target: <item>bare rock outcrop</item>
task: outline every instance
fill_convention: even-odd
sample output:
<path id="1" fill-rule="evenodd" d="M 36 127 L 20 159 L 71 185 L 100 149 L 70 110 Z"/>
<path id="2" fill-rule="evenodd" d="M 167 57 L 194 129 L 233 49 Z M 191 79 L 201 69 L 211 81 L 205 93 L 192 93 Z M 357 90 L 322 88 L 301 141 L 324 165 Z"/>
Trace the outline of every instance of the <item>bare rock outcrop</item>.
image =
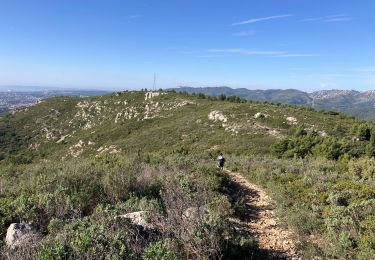
<path id="1" fill-rule="evenodd" d="M 298 124 L 298 120 L 294 117 L 290 116 L 285 119 L 287 120 L 289 124 L 294 125 Z"/>
<path id="2" fill-rule="evenodd" d="M 7 231 L 6 238 L 5 240 L 8 247 L 13 248 L 17 247 L 21 245 L 30 244 L 34 244 L 38 242 L 42 237 L 42 235 L 35 230 L 32 226 L 31 224 L 13 223 L 8 227 Z"/>
<path id="3" fill-rule="evenodd" d="M 145 229 L 153 229 L 154 227 L 154 226 L 146 221 L 146 211 L 138 211 L 136 212 L 128 213 L 126 214 L 117 216 L 117 218 L 120 218 L 127 219 L 134 225 L 143 227 Z"/>
<path id="4" fill-rule="evenodd" d="M 223 113 L 224 112 L 218 111 L 214 111 L 210 112 L 208 116 L 209 120 L 211 120 L 215 122 L 219 121 L 225 123 L 226 123 L 228 119 L 227 118 Z"/>

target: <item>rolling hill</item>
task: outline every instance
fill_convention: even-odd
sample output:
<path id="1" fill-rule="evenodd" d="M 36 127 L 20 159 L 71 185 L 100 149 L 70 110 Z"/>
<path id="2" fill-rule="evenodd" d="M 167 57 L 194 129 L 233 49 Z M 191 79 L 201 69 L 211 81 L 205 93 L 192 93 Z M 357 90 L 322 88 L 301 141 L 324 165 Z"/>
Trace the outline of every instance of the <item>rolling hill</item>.
<path id="1" fill-rule="evenodd" d="M 123 151 L 141 149 L 145 151 L 152 151 L 184 149 L 203 152 L 209 152 L 212 147 L 232 153 L 269 153 L 269 146 L 280 137 L 288 135 L 295 130 L 295 125 L 301 124 L 320 133 L 331 134 L 332 130 L 338 125 L 345 128 L 345 132 L 349 133 L 353 120 L 343 116 L 325 115 L 303 107 L 278 106 L 255 102 L 249 103 L 220 102 L 173 93 L 133 92 L 119 92 L 114 94 L 87 98 L 57 97 L 46 100 L 35 106 L 23 109 L 0 119 L 0 127 L 2 136 L 11 135 L 13 140 L 3 139 L 0 145 L 2 151 L 18 151 L 18 147 L 24 147 L 26 152 L 36 156 L 41 156 L 41 151 L 48 150 L 48 156 L 75 157 L 74 154 L 83 155 L 99 155 L 98 149 L 106 147 L 114 147 Z M 259 112 L 259 118 L 254 117 Z"/>
<path id="2" fill-rule="evenodd" d="M 265 253 L 260 250 L 257 238 L 245 232 L 233 219 L 246 219 L 247 205 L 241 197 L 241 190 L 232 190 L 227 174 L 216 169 L 215 160 L 221 151 L 227 157 L 227 169 L 240 173 L 249 180 L 262 186 L 275 201 L 274 208 L 284 228 L 289 229 L 305 258 L 321 257 L 326 258 L 372 258 L 375 254 L 373 247 L 375 206 L 374 170 L 375 160 L 375 127 L 372 123 L 358 120 L 336 112 L 316 111 L 309 107 L 267 103 L 235 98 L 220 99 L 204 95 L 192 95 L 171 91 L 161 92 L 125 91 L 95 97 L 55 97 L 44 100 L 33 106 L 0 116 L 0 235 L 5 238 L 6 228 L 12 223 L 32 223 L 34 232 L 27 245 L 10 248 L 4 243 L 0 244 L 2 259 L 26 259 L 31 257 L 41 259 L 110 257 L 114 258 L 151 259 L 155 254 L 166 259 L 201 258 L 245 259 L 250 256 L 260 260 Z M 235 200 L 229 194 L 237 194 Z"/>

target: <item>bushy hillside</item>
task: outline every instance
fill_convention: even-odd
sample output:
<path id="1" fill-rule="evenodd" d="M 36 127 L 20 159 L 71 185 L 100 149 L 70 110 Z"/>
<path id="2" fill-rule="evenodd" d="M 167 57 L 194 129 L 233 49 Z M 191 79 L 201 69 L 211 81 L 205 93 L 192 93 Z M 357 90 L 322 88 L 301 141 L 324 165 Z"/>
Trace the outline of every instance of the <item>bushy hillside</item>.
<path id="1" fill-rule="evenodd" d="M 307 129 L 316 131 L 320 135 L 330 135 L 335 128 L 340 127 L 349 138 L 352 125 L 355 121 L 342 115 L 318 113 L 311 109 L 291 107 L 284 105 L 273 105 L 234 99 L 227 101 L 212 100 L 203 96 L 190 96 L 174 93 L 119 92 L 109 95 L 86 98 L 59 97 L 46 100 L 35 106 L 10 114 L 0 119 L 0 145 L 3 158 L 29 160 L 33 157 L 61 159 L 82 156 L 99 156 L 105 154 L 125 153 L 140 150 L 144 152 L 157 151 L 170 151 L 183 150 L 204 153 L 221 150 L 232 153 L 245 154 L 270 153 L 269 147 L 277 140 L 294 132 L 297 125 L 303 125 Z"/>
<path id="2" fill-rule="evenodd" d="M 227 176 L 215 169 L 215 159 L 220 151 L 225 153 L 230 169 L 238 171 L 267 188 L 277 203 L 278 215 L 290 229 L 295 230 L 306 256 L 320 256 L 332 258 L 375 257 L 373 246 L 375 241 L 373 200 L 375 196 L 373 168 L 375 151 L 375 129 L 373 124 L 361 121 L 333 112 L 318 112 L 310 108 L 248 101 L 236 97 L 216 98 L 200 94 L 192 95 L 172 92 L 120 92 L 102 96 L 84 98 L 58 97 L 45 100 L 35 106 L 0 117 L 0 233 L 3 238 L 8 226 L 11 222 L 32 223 L 39 233 L 34 239 L 41 242 L 32 247 L 22 247 L 12 250 L 2 245 L 2 257 L 10 259 L 31 256 L 41 259 L 72 258 L 89 259 L 95 257 L 151 259 L 156 255 L 165 259 L 198 258 L 202 259 L 223 257 L 231 259 L 258 254 L 255 240 L 244 240 L 240 231 L 234 228 L 230 220 L 233 214 L 241 214 L 241 200 L 231 205 L 226 195 Z M 142 211 L 148 224 L 135 225 L 122 215 Z"/>

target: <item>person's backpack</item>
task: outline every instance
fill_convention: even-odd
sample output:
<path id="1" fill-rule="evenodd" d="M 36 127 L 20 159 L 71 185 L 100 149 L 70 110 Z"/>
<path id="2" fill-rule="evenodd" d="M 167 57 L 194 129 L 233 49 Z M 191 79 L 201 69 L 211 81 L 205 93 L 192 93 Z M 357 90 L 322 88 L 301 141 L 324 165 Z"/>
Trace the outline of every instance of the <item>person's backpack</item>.
<path id="1" fill-rule="evenodd" d="M 219 161 L 218 159 L 219 163 L 219 167 L 223 167 L 224 166 L 225 158 L 223 156 L 219 156 Z"/>

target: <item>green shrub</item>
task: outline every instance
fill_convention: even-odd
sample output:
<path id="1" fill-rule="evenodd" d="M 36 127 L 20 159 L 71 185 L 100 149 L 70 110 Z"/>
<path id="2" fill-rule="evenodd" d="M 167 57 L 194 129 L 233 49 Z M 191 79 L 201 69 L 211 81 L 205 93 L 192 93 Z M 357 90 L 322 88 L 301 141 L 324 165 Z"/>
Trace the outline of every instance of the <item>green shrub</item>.
<path id="1" fill-rule="evenodd" d="M 371 126 L 370 126 L 367 124 L 360 124 L 357 129 L 357 130 L 356 134 L 359 139 L 363 141 L 367 141 L 370 140 L 371 136 Z"/>
<path id="2" fill-rule="evenodd" d="M 314 154 L 321 156 L 323 156 L 328 159 L 331 160 L 337 160 L 348 151 L 347 148 L 344 143 L 336 138 L 332 137 L 326 137 L 328 138 L 324 138 L 322 142 L 316 146 L 314 150 Z"/>
<path id="3" fill-rule="evenodd" d="M 4 237 L 7 228 L 15 219 L 16 215 L 14 211 L 14 209 L 13 198 L 9 197 L 3 198 L 0 197 L 0 237 Z"/>
<path id="4" fill-rule="evenodd" d="M 178 258 L 176 253 L 172 250 L 170 246 L 170 242 L 167 240 L 163 240 L 155 243 L 150 244 L 145 250 L 142 257 L 145 260 L 177 260 Z"/>
<path id="5" fill-rule="evenodd" d="M 61 219 L 53 218 L 52 218 L 49 223 L 48 226 L 48 232 L 49 234 L 53 234 L 55 235 L 59 233 L 59 232 L 63 230 L 65 223 Z"/>
<path id="6" fill-rule="evenodd" d="M 59 244 L 51 244 L 51 245 L 43 247 L 42 248 L 37 256 L 36 260 L 59 260 L 66 259 L 69 254 L 68 250 L 69 250 L 65 245 Z"/>
<path id="7" fill-rule="evenodd" d="M 375 159 L 373 158 L 360 158 L 362 159 L 355 160 L 351 160 L 348 164 L 348 172 L 353 178 L 364 181 L 370 181 L 375 180 Z"/>

